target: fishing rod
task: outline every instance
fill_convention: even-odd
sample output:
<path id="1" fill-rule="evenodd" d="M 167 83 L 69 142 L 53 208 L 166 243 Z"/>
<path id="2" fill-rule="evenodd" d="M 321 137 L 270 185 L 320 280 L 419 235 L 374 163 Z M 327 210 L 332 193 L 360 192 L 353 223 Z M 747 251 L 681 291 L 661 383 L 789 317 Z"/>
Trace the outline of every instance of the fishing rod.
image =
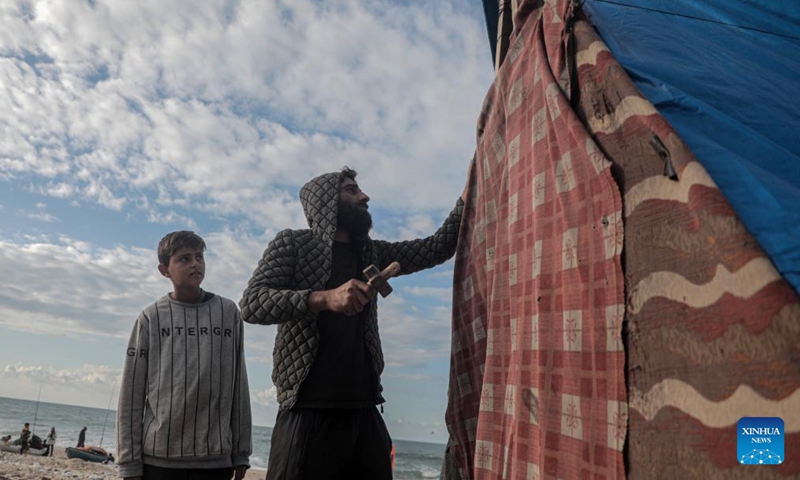
<path id="1" fill-rule="evenodd" d="M 38 391 L 36 406 L 34 419 L 33 426 L 31 430 L 31 437 L 32 437 L 35 431 L 37 418 L 38 416 L 38 410 L 40 398 L 43 382 L 43 377 L 40 382 L 39 393 Z"/>
<path id="2" fill-rule="evenodd" d="M 116 381 L 112 388 L 111 394 L 109 400 L 103 425 L 99 447 L 102 448 L 102 446 L 107 419 L 110 409 L 110 405 L 113 398 L 114 391 L 116 386 Z"/>

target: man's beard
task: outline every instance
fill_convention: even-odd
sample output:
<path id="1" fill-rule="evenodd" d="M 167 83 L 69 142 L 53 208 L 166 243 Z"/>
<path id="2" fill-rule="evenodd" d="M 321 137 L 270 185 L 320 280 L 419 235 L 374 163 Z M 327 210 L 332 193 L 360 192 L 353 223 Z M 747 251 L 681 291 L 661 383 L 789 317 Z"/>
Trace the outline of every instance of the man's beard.
<path id="1" fill-rule="evenodd" d="M 340 203 L 338 214 L 338 228 L 347 231 L 353 236 L 359 238 L 366 238 L 372 226 L 372 220 L 371 215 L 366 209 L 345 203 Z"/>

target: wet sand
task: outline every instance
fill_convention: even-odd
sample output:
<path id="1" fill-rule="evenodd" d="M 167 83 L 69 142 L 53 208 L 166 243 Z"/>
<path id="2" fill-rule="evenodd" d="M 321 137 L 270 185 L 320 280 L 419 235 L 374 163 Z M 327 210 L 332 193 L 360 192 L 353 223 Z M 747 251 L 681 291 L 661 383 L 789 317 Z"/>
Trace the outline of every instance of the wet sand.
<path id="1" fill-rule="evenodd" d="M 115 479 L 119 478 L 116 466 L 102 464 L 67 458 L 63 447 L 56 447 L 53 457 L 45 457 L 4 452 L 0 452 L 0 480 L 94 480 Z M 250 469 L 247 473 L 245 480 L 264 480 L 266 470 L 256 470 Z"/>

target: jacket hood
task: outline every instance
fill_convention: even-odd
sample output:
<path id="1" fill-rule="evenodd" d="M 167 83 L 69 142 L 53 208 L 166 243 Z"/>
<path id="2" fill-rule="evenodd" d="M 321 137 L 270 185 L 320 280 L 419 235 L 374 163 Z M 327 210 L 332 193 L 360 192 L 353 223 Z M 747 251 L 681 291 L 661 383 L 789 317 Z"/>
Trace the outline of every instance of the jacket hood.
<path id="1" fill-rule="evenodd" d="M 300 191 L 300 200 L 309 226 L 314 233 L 321 238 L 326 239 L 333 238 L 337 228 L 338 218 L 338 209 L 340 185 L 343 174 L 342 172 L 331 172 L 315 177 L 304 185 Z"/>

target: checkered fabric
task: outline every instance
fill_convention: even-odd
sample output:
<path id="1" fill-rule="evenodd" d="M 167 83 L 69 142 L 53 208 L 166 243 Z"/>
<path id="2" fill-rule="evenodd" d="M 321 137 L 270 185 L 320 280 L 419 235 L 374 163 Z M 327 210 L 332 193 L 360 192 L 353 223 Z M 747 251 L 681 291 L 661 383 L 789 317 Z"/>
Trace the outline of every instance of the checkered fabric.
<path id="1" fill-rule="evenodd" d="M 553 1 L 536 8 L 533 2 L 521 5 L 515 20 L 516 30 L 509 52 L 485 101 L 478 126 L 478 144 L 455 270 L 453 344 L 447 420 L 460 478 L 495 479 L 583 478 L 602 479 L 624 477 L 622 450 L 628 425 L 624 375 L 625 361 L 621 332 L 624 309 L 624 284 L 621 266 L 623 240 L 621 195 L 607 161 L 564 95 L 570 86 L 560 80 L 565 69 L 565 20 L 572 18 L 569 1 Z"/>

